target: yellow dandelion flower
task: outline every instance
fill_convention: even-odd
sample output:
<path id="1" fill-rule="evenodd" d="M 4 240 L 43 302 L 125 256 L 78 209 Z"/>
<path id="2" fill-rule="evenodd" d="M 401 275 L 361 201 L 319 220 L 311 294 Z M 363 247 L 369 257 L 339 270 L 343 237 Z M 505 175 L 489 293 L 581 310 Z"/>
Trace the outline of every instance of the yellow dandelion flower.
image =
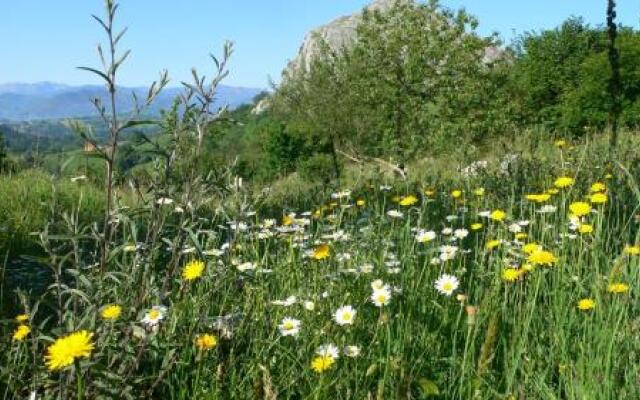
<path id="1" fill-rule="evenodd" d="M 489 215 L 490 219 L 491 219 L 495 221 L 502 221 L 506 218 L 506 214 L 503 210 L 499 210 L 499 209 L 491 212 L 490 217 Z"/>
<path id="2" fill-rule="evenodd" d="M 567 144 L 566 140 L 562 139 L 559 139 L 554 142 L 555 147 L 560 148 L 560 149 L 566 147 L 567 145 Z"/>
<path id="3" fill-rule="evenodd" d="M 519 269 L 509 268 L 504 268 L 501 275 L 503 281 L 508 282 L 513 282 L 517 280 L 523 275 L 523 271 Z"/>
<path id="4" fill-rule="evenodd" d="M 195 341 L 196 347 L 201 350 L 209 350 L 215 348 L 217 345 L 217 338 L 214 336 L 210 334 L 202 334 L 197 336 Z"/>
<path id="5" fill-rule="evenodd" d="M 461 190 L 453 190 L 451 193 L 451 197 L 455 198 L 453 199 L 458 199 L 462 197 L 462 193 L 463 194 Z"/>
<path id="6" fill-rule="evenodd" d="M 583 311 L 587 311 L 595 308 L 596 304 L 594 300 L 589 298 L 585 298 L 578 301 L 577 306 L 578 309 Z"/>
<path id="7" fill-rule="evenodd" d="M 547 201 L 551 198 L 551 195 L 547 193 L 543 193 L 545 194 L 527 194 L 525 197 L 527 200 L 538 203 L 543 203 Z"/>
<path id="8" fill-rule="evenodd" d="M 590 202 L 594 204 L 603 204 L 607 202 L 608 200 L 608 196 L 604 193 L 595 193 L 590 196 Z"/>
<path id="9" fill-rule="evenodd" d="M 502 241 L 497 239 L 493 239 L 495 240 L 490 240 L 490 241 L 486 243 L 486 249 L 491 250 L 492 250 L 498 247 L 502 244 Z"/>
<path id="10" fill-rule="evenodd" d="M 359 199 L 356 201 L 356 205 L 360 207 L 366 206 L 364 205 L 366 204 L 365 200 L 361 199 Z"/>
<path id="11" fill-rule="evenodd" d="M 629 245 L 625 247 L 624 252 L 629 255 L 640 255 L 640 245 Z"/>
<path id="12" fill-rule="evenodd" d="M 425 196 L 430 197 L 434 196 L 435 192 L 434 190 L 430 189 L 424 189 L 423 192 L 425 195 Z"/>
<path id="13" fill-rule="evenodd" d="M 556 262 L 557 260 L 556 256 L 551 252 L 539 249 L 530 254 L 527 259 L 527 261 L 535 265 L 545 265 L 550 266 Z"/>
<path id="14" fill-rule="evenodd" d="M 294 221 L 293 217 L 289 215 L 285 215 L 284 217 L 283 215 L 282 224 L 284 226 L 288 226 L 292 225 Z"/>
<path id="15" fill-rule="evenodd" d="M 122 308 L 118 305 L 112 305 L 114 304 L 106 306 L 102 309 L 100 316 L 105 320 L 114 320 L 118 318 L 121 314 Z"/>
<path id="16" fill-rule="evenodd" d="M 483 224 L 481 223 L 475 223 L 470 226 L 471 230 L 476 231 L 481 230 L 483 228 Z"/>
<path id="17" fill-rule="evenodd" d="M 485 194 L 485 189 L 483 188 L 476 188 L 473 193 L 474 193 L 475 196 L 480 197 L 484 196 Z"/>
<path id="18" fill-rule="evenodd" d="M 616 294 L 620 294 L 625 293 L 629 291 L 629 285 L 628 285 L 624 283 L 613 283 L 607 286 L 609 287 L 607 288 L 608 292 Z"/>
<path id="19" fill-rule="evenodd" d="M 413 195 L 409 195 L 404 197 L 399 201 L 399 205 L 406 207 L 410 206 L 415 205 L 418 201 L 417 197 Z"/>
<path id="20" fill-rule="evenodd" d="M 570 210 L 572 215 L 579 217 L 585 216 L 591 212 L 591 205 L 585 202 L 575 202 L 570 204 L 569 209 Z"/>
<path id="21" fill-rule="evenodd" d="M 31 331 L 30 327 L 26 325 L 22 324 L 16 328 L 16 329 L 13 335 L 13 340 L 16 341 L 23 341 L 26 337 Z"/>
<path id="22" fill-rule="evenodd" d="M 606 191 L 606 186 L 604 183 L 600 182 L 596 182 L 592 184 L 590 188 L 591 193 L 597 193 Z"/>
<path id="23" fill-rule="evenodd" d="M 573 185 L 575 181 L 573 178 L 565 176 L 556 179 L 554 183 L 555 187 L 560 188 L 564 188 L 569 187 Z"/>
<path id="24" fill-rule="evenodd" d="M 581 234 L 590 234 L 593 232 L 594 228 L 592 225 L 588 224 L 581 224 L 578 229 L 578 232 Z"/>
<path id="25" fill-rule="evenodd" d="M 192 281 L 197 279 L 201 277 L 205 268 L 204 262 L 199 260 L 192 260 L 185 266 L 182 275 L 183 279 L 187 281 Z"/>
<path id="26" fill-rule="evenodd" d="M 17 316 L 16 315 L 15 320 L 16 322 L 21 323 L 28 321 L 29 317 L 27 314 L 21 314 Z"/>
<path id="27" fill-rule="evenodd" d="M 314 358 L 311 363 L 311 369 L 317 373 L 322 373 L 330 369 L 335 363 L 335 359 L 329 355 L 319 355 Z"/>
<path id="28" fill-rule="evenodd" d="M 541 250 L 541 246 L 536 243 L 529 243 L 523 246 L 523 251 L 525 254 L 529 254 L 529 255 L 539 250 Z"/>
<path id="29" fill-rule="evenodd" d="M 522 232 L 515 234 L 515 239 L 518 240 L 523 240 L 527 238 L 529 234 Z"/>
<path id="30" fill-rule="evenodd" d="M 91 341 L 93 334 L 85 330 L 82 330 L 58 339 L 47 348 L 47 354 L 45 357 L 45 361 L 49 370 L 52 371 L 62 369 L 72 364 L 76 359 L 89 357 L 94 347 L 93 341 Z"/>
<path id="31" fill-rule="evenodd" d="M 316 260 L 322 260 L 328 258 L 330 254 L 330 247 L 326 244 L 322 244 L 318 246 L 313 250 L 313 252 L 312 257 Z"/>

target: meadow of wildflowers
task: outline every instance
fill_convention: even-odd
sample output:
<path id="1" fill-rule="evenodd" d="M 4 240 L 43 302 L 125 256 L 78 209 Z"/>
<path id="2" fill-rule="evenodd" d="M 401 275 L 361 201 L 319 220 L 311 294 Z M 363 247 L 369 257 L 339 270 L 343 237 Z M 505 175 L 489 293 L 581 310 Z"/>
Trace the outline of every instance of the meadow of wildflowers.
<path id="1" fill-rule="evenodd" d="M 635 294 L 640 278 L 639 198 L 634 176 L 622 165 L 603 165 L 585 156 L 590 145 L 556 147 L 545 171 L 529 172 L 531 183 L 517 184 L 517 172 L 491 173 L 444 182 L 435 179 L 416 182 L 381 176 L 334 193 L 309 209 L 284 209 L 277 215 L 261 215 L 254 200 L 235 181 L 223 210 L 211 215 L 201 213 L 207 192 L 155 194 L 137 207 L 118 207 L 114 220 L 115 241 L 106 271 L 81 263 L 65 271 L 41 299 L 24 300 L 22 312 L 3 325 L 0 377 L 3 398 L 81 398 L 246 399 L 250 398 L 381 399 L 385 398 L 508 399 L 632 399 L 640 397 L 638 351 L 640 322 Z M 52 241 L 82 239 L 48 238 Z"/>

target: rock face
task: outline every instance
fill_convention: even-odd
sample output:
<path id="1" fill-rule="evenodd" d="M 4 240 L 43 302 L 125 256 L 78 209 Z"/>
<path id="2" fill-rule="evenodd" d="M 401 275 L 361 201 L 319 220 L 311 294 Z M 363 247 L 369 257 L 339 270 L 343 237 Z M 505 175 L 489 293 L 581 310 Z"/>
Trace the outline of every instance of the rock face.
<path id="1" fill-rule="evenodd" d="M 269 109 L 271 104 L 270 99 L 269 97 L 265 97 L 256 103 L 251 111 L 251 114 L 256 115 L 260 115 L 262 114 Z"/>
<path id="2" fill-rule="evenodd" d="M 309 68 L 314 57 L 320 53 L 320 43 L 325 42 L 334 52 L 350 45 L 356 40 L 356 29 L 362 17 L 362 11 L 355 14 L 339 18 L 329 23 L 314 29 L 306 35 L 296 58 L 291 61 L 283 73 L 283 78 L 301 68 L 305 70 Z M 379 11 L 383 12 L 389 9 L 397 2 L 408 2 L 413 0 L 375 0 L 365 8 L 370 11 Z"/>
<path id="3" fill-rule="evenodd" d="M 355 41 L 357 35 L 356 30 L 359 23 L 362 17 L 362 11 L 351 15 L 341 17 L 327 24 L 318 27 L 307 33 L 296 57 L 290 61 L 282 74 L 284 80 L 300 69 L 308 70 L 314 58 L 319 54 L 321 49 L 320 44 L 324 42 L 333 50 L 336 51 L 349 46 Z M 389 9 L 397 2 L 407 2 L 415 0 L 373 0 L 365 9 L 369 11 L 379 11 L 383 12 Z M 257 103 L 251 113 L 258 115 L 266 111 L 270 106 L 268 97 Z"/>

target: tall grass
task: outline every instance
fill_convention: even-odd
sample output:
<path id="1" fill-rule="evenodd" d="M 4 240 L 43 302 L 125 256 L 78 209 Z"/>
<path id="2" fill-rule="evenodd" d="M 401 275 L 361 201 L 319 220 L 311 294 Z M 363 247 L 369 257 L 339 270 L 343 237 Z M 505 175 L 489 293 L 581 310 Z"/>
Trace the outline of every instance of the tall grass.
<path id="1" fill-rule="evenodd" d="M 412 182 L 386 176 L 372 176 L 310 209 L 284 210 L 275 225 L 253 213 L 256 201 L 238 181 L 230 180 L 216 213 L 203 214 L 217 190 L 202 182 L 187 191 L 173 191 L 171 195 L 151 193 L 143 201 L 117 209 L 108 268 L 104 273 L 95 268 L 96 253 L 85 227 L 71 225 L 67 234 L 42 238 L 56 282 L 42 298 L 23 304 L 31 332 L 22 340 L 11 340 L 18 323 L 3 322 L 1 376 L 3 398 L 21 398 L 34 391 L 38 398 L 156 398 L 181 399 L 310 398 L 408 398 L 619 399 L 640 397 L 635 290 L 640 282 L 640 256 L 633 255 L 638 236 L 637 160 L 624 156 L 616 166 L 605 157 L 593 158 L 603 147 L 598 143 L 559 149 L 548 146 L 545 160 L 518 159 L 505 171 L 490 163 L 487 169 L 472 176 L 434 169 Z M 54 340 L 79 329 L 93 333 L 93 351 L 60 370 L 50 370 L 43 358 Z M 590 201 L 594 182 L 605 184 L 606 204 L 591 204 L 592 211 L 571 224 L 569 206 L 576 201 Z M 319 346 L 332 343 L 341 351 L 328 370 L 318 374 L 310 368 Z M 372 282 L 379 279 L 390 286 L 392 297 L 388 305 L 379 308 L 371 302 Z M 534 265 L 524 246 L 534 242 L 557 259 L 550 265 Z M 456 276 L 461 286 L 449 296 L 439 293 L 433 285 L 444 274 Z M 341 326 L 333 318 L 336 309 L 349 304 L 357 311 L 353 324 Z M 207 263 L 202 276 L 188 282 L 182 274 L 186 264 L 195 259 Z M 284 336 L 278 327 L 286 316 L 299 320 L 302 328 L 296 336 Z M 153 327 L 141 322 L 154 306 L 167 306 L 163 320 Z M 218 344 L 212 349 L 200 349 L 195 342 L 200 334 L 214 334 Z M 109 303 L 123 308 L 116 320 L 105 320 L 100 314 Z M 424 243 L 415 239 L 419 229 L 435 231 L 435 239 Z M 574 185 L 555 189 L 554 182 L 560 175 L 575 178 Z M 552 193 L 548 201 L 538 203 L 524 199 L 530 193 Z M 454 257 L 444 262 L 440 257 L 444 245 L 458 247 Z M 593 299 L 596 308 L 582 311 L 576 306 L 581 299 Z M 503 221 L 480 216 L 492 210 L 505 210 Z M 629 284 L 629 291 L 613 294 L 610 284 Z M 469 236 L 457 238 L 445 228 L 469 230 Z M 350 358 L 345 346 L 358 346 L 361 354 Z M 317 250 L 325 243 L 331 254 L 322 260 Z M 574 231 L 581 225 L 591 225 L 592 233 Z M 390 217 L 388 210 L 402 211 L 402 217 Z M 511 268 L 518 272 L 511 282 L 507 276 Z M 456 199 L 450 193 L 458 188 L 463 194 Z M 496 239 L 499 244 L 490 249 L 487 244 Z M 555 212 L 539 212 L 546 206 Z M 470 227 L 481 222 L 479 231 Z"/>

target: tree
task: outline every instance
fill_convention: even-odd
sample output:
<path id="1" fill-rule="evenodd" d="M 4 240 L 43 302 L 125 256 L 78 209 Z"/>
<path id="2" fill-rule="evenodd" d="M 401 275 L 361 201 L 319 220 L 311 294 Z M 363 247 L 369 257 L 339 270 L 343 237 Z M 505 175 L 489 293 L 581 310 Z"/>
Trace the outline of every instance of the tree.
<path id="1" fill-rule="evenodd" d="M 409 159 L 429 146 L 445 146 L 465 140 L 471 135 L 486 132 L 488 102 L 493 101 L 488 76 L 493 73 L 492 63 L 485 60 L 485 50 L 495 44 L 493 38 L 482 38 L 475 34 L 476 21 L 463 11 L 455 13 L 441 7 L 435 2 L 420 4 L 412 2 L 398 2 L 387 12 L 370 12 L 365 10 L 357 30 L 357 39 L 352 47 L 336 50 L 325 45 L 308 70 L 298 72 L 284 81 L 276 93 L 275 109 L 284 115 L 285 120 L 306 121 L 329 142 L 332 154 L 341 148 L 367 156 Z"/>
<path id="2" fill-rule="evenodd" d="M 582 66 L 584 62 L 590 55 L 603 49 L 599 33 L 586 25 L 582 19 L 573 18 L 564 22 L 560 27 L 540 32 L 530 32 L 519 38 L 514 48 L 516 59 L 510 75 L 510 96 L 516 104 L 515 116 L 522 126 L 540 125 L 551 130 L 562 130 L 562 104 L 568 91 L 580 85 Z"/>

